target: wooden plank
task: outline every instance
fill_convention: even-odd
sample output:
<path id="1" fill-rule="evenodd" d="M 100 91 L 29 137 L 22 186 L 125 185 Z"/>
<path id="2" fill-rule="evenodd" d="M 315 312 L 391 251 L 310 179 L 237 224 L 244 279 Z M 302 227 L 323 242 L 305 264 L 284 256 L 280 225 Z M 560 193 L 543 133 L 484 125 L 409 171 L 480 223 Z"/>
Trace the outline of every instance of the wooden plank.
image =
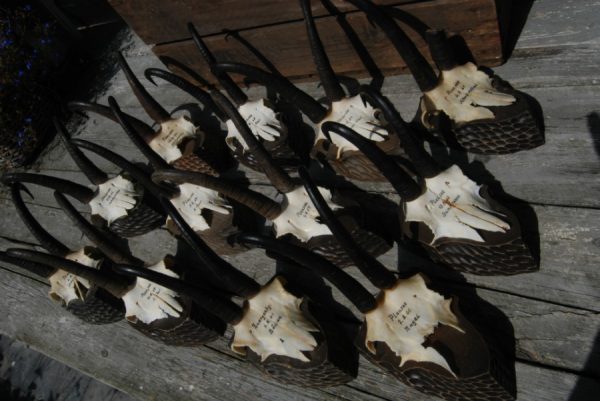
<path id="1" fill-rule="evenodd" d="M 520 199 L 538 204 L 600 207 L 600 200 L 596 195 L 600 189 L 600 182 L 596 174 L 598 158 L 595 144 L 597 140 L 590 131 L 587 116 L 595 109 L 589 105 L 600 104 L 600 92 L 593 86 L 550 87 L 544 88 L 537 87 L 526 90 L 537 98 L 544 108 L 546 131 L 546 143 L 542 146 L 532 150 L 501 156 L 466 156 L 458 152 L 453 153 L 450 159 L 441 152 L 436 153 L 444 160 L 457 162 L 479 183 L 500 182 L 506 192 Z M 75 136 L 94 141 L 136 161 L 145 161 L 140 153 L 130 142 L 117 124 L 98 116 L 91 116 Z M 35 168 L 52 175 L 61 175 L 65 171 L 77 171 L 76 166 L 61 145 L 56 141 L 46 151 Z M 404 116 L 411 116 L 418 101 L 417 94 L 404 94 L 406 80 L 395 77 L 387 82 L 384 91 L 397 106 Z M 144 118 L 143 113 L 130 93 L 115 89 L 125 111 Z M 160 85 L 159 90 L 164 90 L 165 106 L 171 110 L 188 99 L 170 90 L 167 85 Z M 388 184 L 355 182 L 357 186 L 366 190 L 385 193 L 392 190 Z M 267 184 L 265 177 L 250 170 L 240 167 L 252 182 L 258 184 Z M 101 159 L 92 158 L 99 162 L 99 166 L 111 172 L 117 172 L 116 167 Z M 312 84 L 301 84 L 316 96 L 320 94 L 321 89 Z M 248 93 L 252 97 L 258 96 L 263 89 L 254 88 Z M 82 176 L 66 173 L 65 177 L 77 178 L 79 182 L 86 182 Z M 564 99 L 569 99 L 569 108 L 564 107 Z M 554 65 L 560 60 L 554 59 Z M 210 132 L 216 132 L 213 127 Z"/>
<path id="2" fill-rule="evenodd" d="M 600 4 L 594 0 L 545 0 L 541 1 L 534 1 L 522 33 L 517 44 L 517 48 L 531 48 L 555 46 L 590 44 L 600 44 L 600 36 L 598 35 L 600 28 L 596 22 L 596 17 L 600 11 Z"/>
<path id="3" fill-rule="evenodd" d="M 96 380 L 29 348 L 27 344 L 0 335 L 0 352 L 3 356 L 0 360 L 0 380 L 4 383 L 10 383 L 11 392 L 19 395 L 17 399 L 65 401 L 71 401 L 78 399 L 89 401 L 135 401 L 131 397 L 118 391 L 118 390 Z"/>
<path id="4" fill-rule="evenodd" d="M 494 2 L 487 0 L 465 0 L 451 1 L 444 0 L 431 2 L 414 3 L 397 7 L 409 12 L 429 25 L 461 34 L 470 47 L 475 58 L 479 63 L 492 66 L 500 64 L 502 60 L 501 44 L 499 35 Z M 298 21 L 281 25 L 267 26 L 243 32 L 243 37 L 258 48 L 275 66 L 281 74 L 291 78 L 307 78 L 317 80 L 314 64 L 307 61 L 312 59 L 304 22 Z M 357 56 L 351 43 L 334 17 L 324 17 L 316 20 L 317 27 L 334 69 L 338 74 L 356 77 L 365 76 L 365 67 Z M 347 19 L 382 72 L 388 75 L 404 72 L 405 64 L 381 29 L 373 26 L 362 12 L 348 14 Z M 214 82 L 215 81 L 191 39 L 167 44 L 154 46 L 153 50 L 156 55 L 171 57 L 201 73 L 205 77 Z M 237 61 L 261 66 L 252 53 L 238 42 L 226 39 L 224 34 L 206 37 L 206 43 L 219 61 Z M 424 40 L 413 30 L 407 32 L 417 45 L 424 55 L 429 55 Z"/>
<path id="5" fill-rule="evenodd" d="M 0 318 L 0 330 L 4 333 L 29 344 L 34 348 L 85 373 L 91 374 L 137 398 L 163 400 L 218 400 L 225 399 L 248 400 L 278 400 L 282 397 L 292 400 L 324 400 L 357 399 L 362 396 L 361 392 L 348 388 L 348 392 L 353 393 L 351 398 L 338 397 L 319 390 L 282 385 L 268 380 L 260 373 L 241 361 L 206 347 L 191 348 L 165 347 L 132 330 L 126 323 L 101 326 L 87 325 L 68 315 L 62 314 L 47 300 L 40 300 L 45 291 L 43 286 L 32 286 L 18 278 L 12 279 L 10 285 L 1 271 L 0 288 L 14 288 L 4 296 L 6 312 Z M 31 330 L 31 323 L 42 330 Z"/>
<path id="6" fill-rule="evenodd" d="M 597 67 L 600 57 L 597 46 L 565 46 L 541 51 L 532 50 L 513 58 L 511 62 L 497 69 L 498 73 L 512 82 L 515 87 L 526 91 L 537 98 L 544 110 L 547 144 L 533 150 L 504 156 L 482 156 L 470 157 L 468 161 L 478 160 L 473 166 L 461 165 L 482 182 L 487 182 L 492 175 L 512 195 L 530 202 L 544 204 L 598 207 L 598 180 L 595 173 L 598 157 L 594 140 L 586 117 L 596 110 L 589 105 L 600 104 L 600 95 L 596 88 L 600 82 L 597 75 Z M 130 143 L 117 125 L 103 118 L 93 116 L 85 124 L 73 130 L 76 135 L 94 141 L 128 155 L 134 160 L 144 160 L 139 153 Z M 417 106 L 418 92 L 412 78 L 405 76 L 387 77 L 383 90 L 390 98 L 405 117 L 412 116 Z M 106 103 L 107 94 L 115 95 L 125 111 L 148 121 L 148 117 L 144 114 L 120 71 L 110 82 L 110 91 L 100 94 L 100 101 Z M 35 167 L 42 169 L 75 171 L 76 167 L 60 145 L 56 142 L 46 152 Z M 172 110 L 192 100 L 177 89 L 167 84 L 156 87 L 141 79 L 148 88 L 167 109 Z M 145 68 L 157 66 L 159 62 L 146 52 L 147 47 L 134 37 L 128 47 L 128 58 L 135 72 L 140 75 Z M 299 85 L 317 98 L 323 95 L 322 89 L 313 82 Z M 390 191 L 389 185 L 365 185 L 366 189 L 382 192 Z M 248 172 L 250 179 L 256 183 L 266 183 L 263 176 Z M 252 88 L 247 92 L 251 98 L 262 95 L 263 88 Z M 110 163 L 100 160 L 101 167 L 116 171 Z M 215 122 L 211 121 L 210 132 L 215 132 Z M 460 154 L 455 154 L 458 160 L 466 161 Z M 564 106 L 565 99 L 569 99 L 569 107 Z M 589 191 L 578 191 L 584 187 L 588 187 Z"/>
<path id="7" fill-rule="evenodd" d="M 367 399 L 425 400 L 430 399 L 397 383 L 393 378 L 362 360 L 359 378 L 348 385 L 333 389 L 317 390 L 282 385 L 267 380 L 255 370 L 236 358 L 231 357 L 223 339 L 206 347 L 193 349 L 166 347 L 145 338 L 122 323 L 106 326 L 90 326 L 62 313 L 44 297 L 47 287 L 0 270 L 0 289 L 4 295 L 5 312 L 0 317 L 0 331 L 29 344 L 34 348 L 79 370 L 92 374 L 101 380 L 139 398 L 167 400 L 207 400 L 220 399 L 253 400 L 259 397 L 267 400 L 290 399 L 294 400 Z M 518 400 L 567 400 L 576 383 L 590 381 L 573 374 L 517 363 Z M 582 315 L 580 319 L 597 325 L 597 315 L 594 322 Z M 529 310 L 538 311 L 527 305 Z M 544 389 L 541 395 L 539 389 Z"/>
<path id="8" fill-rule="evenodd" d="M 600 235 L 600 229 L 594 224 L 600 217 L 600 210 L 550 207 L 534 206 L 539 226 L 542 264 L 539 272 L 509 277 L 495 277 L 469 276 L 468 281 L 489 288 L 598 311 L 600 292 L 600 277 L 596 267 L 600 261 L 600 257 L 597 251 Z M 32 211 L 46 227 L 57 228 L 57 237 L 74 247 L 83 245 L 80 233 L 72 229 L 60 210 L 52 209 L 46 210 L 40 206 L 31 206 Z M 166 233 L 159 231 L 160 239 L 153 239 L 152 234 L 131 241 L 133 252 L 147 260 L 159 258 L 168 251 L 170 244 Z M 36 243 L 14 212 L 9 212 L 5 218 L 6 223 L 0 229 L 0 236 Z M 449 279 L 456 279 L 456 274 L 446 274 L 444 269 L 434 268 L 426 261 L 409 254 L 408 261 L 412 261 L 425 268 L 428 273 Z M 380 258 L 389 266 L 395 266 L 398 254 L 393 250 Z M 13 206 L 3 201 L 4 210 L 10 211 Z M 166 244 L 159 247 L 153 244 Z"/>
<path id="9" fill-rule="evenodd" d="M 224 28 L 235 29 L 245 29 L 267 25 L 279 24 L 289 21 L 302 19 L 302 12 L 297 2 L 286 0 L 253 0 L 251 8 L 238 0 L 222 0 L 210 2 L 199 0 L 180 0 L 168 2 L 136 0 L 109 0 L 110 4 L 126 21 L 131 28 L 148 44 L 153 44 L 176 41 L 190 37 L 186 25 L 189 21 L 194 23 L 199 33 L 203 36 L 221 33 Z M 321 2 L 317 1 L 312 4 L 313 16 L 330 15 Z M 357 9 L 347 2 L 334 0 L 333 5 L 343 12 Z M 414 2 L 414 0 L 374 0 L 377 5 L 390 5 Z"/>
<path id="10" fill-rule="evenodd" d="M 600 274 L 597 268 L 600 262 L 600 254 L 597 250 L 600 242 L 600 228 L 594 223 L 600 219 L 600 210 L 555 207 L 535 206 L 534 210 L 537 216 L 541 247 L 541 267 L 539 272 L 523 275 L 504 277 L 490 277 L 466 275 L 469 282 L 482 287 L 598 312 L 600 308 Z M 60 210 L 31 205 L 31 210 L 41 223 L 61 240 L 74 249 L 83 246 L 86 242 L 81 233 L 71 227 L 70 223 Z M 164 229 L 130 240 L 130 246 L 133 253 L 147 261 L 158 260 L 166 253 L 174 252 L 175 242 Z M 38 243 L 19 219 L 11 203 L 0 200 L 0 204 L 6 212 L 4 223 L 0 228 L 0 236 L 28 243 Z M 428 274 L 445 280 L 456 281 L 465 281 L 461 276 L 444 269 L 410 253 L 403 252 L 401 257 L 404 262 L 420 266 Z M 268 278 L 272 273 L 271 264 L 264 261 L 259 251 L 253 253 L 240 255 L 239 265 L 258 278 Z M 388 267 L 396 266 L 399 258 L 396 247 L 379 258 Z M 261 191 L 273 196 L 274 191 L 271 186 Z M 389 219 L 396 219 L 391 214 Z"/>
<path id="11" fill-rule="evenodd" d="M 556 47 L 590 45 L 597 45 L 600 41 L 600 26 L 595 23 L 595 17 L 600 11 L 600 4 L 595 0 L 545 0 L 541 1 L 532 1 L 531 8 L 527 14 L 524 26 L 515 28 L 520 34 L 511 60 L 519 55 L 521 51 Z M 149 53 L 149 47 L 141 53 L 139 44 L 135 46 L 122 49 L 129 55 L 145 53 Z M 338 8 L 348 3 L 334 0 L 334 3 Z M 317 4 L 313 4 L 313 14 L 321 15 L 316 8 Z M 146 7 L 136 11 L 141 14 L 147 11 Z M 220 27 L 212 33 L 218 33 L 224 27 Z M 143 41 L 136 36 L 133 40 Z M 184 26 L 180 25 L 179 29 L 185 30 Z M 569 79 L 569 75 L 561 78 Z M 201 31 L 202 26 L 196 26 Z M 244 11 L 253 12 L 252 9 Z M 156 29 L 163 28 L 159 25 Z M 400 3 L 399 0 L 392 3 Z M 183 23 L 187 22 L 187 18 Z"/>

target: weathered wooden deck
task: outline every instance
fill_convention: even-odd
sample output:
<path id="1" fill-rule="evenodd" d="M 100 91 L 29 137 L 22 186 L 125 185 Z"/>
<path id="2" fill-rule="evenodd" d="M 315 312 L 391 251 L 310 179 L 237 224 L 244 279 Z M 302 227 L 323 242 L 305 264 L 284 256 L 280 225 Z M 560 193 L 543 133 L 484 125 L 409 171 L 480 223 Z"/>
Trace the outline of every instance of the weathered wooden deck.
<path id="1" fill-rule="evenodd" d="M 447 282 L 459 291 L 475 290 L 480 299 L 489 302 L 510 320 L 514 334 L 518 399 L 524 401 L 596 400 L 600 390 L 600 269 L 600 125 L 600 2 L 592 0 L 538 0 L 534 4 L 518 44 L 507 64 L 495 70 L 515 86 L 535 96 L 545 110 L 546 144 L 537 149 L 506 156 L 460 158 L 462 167 L 482 182 L 499 181 L 506 192 L 521 200 L 512 203 L 528 217 L 525 229 L 540 238 L 541 269 L 536 273 L 507 277 L 462 276 L 432 269 L 425 261 L 418 261 L 429 274 Z M 345 386 L 317 390 L 282 385 L 268 379 L 231 353 L 224 339 L 197 349 L 164 347 L 134 331 L 125 322 L 106 326 L 89 326 L 64 313 L 47 298 L 48 285 L 13 267 L 0 265 L 0 290 L 3 297 L 0 319 L 0 332 L 21 340 L 44 353 L 143 400 L 427 400 L 431 398 L 409 389 L 362 359 L 358 378 Z M 85 243 L 78 231 L 71 228 L 49 192 L 36 188 L 30 206 L 34 214 L 66 243 L 74 247 Z M 144 160 L 114 124 L 93 116 L 83 124 L 72 121 L 78 136 L 105 145 L 134 160 Z M 35 246 L 35 241 L 20 222 L 6 192 L 1 192 L 0 250 L 15 245 Z M 419 92 L 409 76 L 386 77 L 383 92 L 393 100 L 406 117 L 414 115 Z M 55 142 L 34 166 L 37 171 L 86 182 L 62 147 Z M 175 250 L 176 242 L 164 231 L 160 230 L 130 242 L 133 252 L 150 261 Z M 105 104 L 107 95 L 114 95 L 126 112 L 145 118 L 122 75 L 117 72 L 107 85 L 100 86 L 99 100 Z M 142 42 L 132 35 L 123 42 L 125 56 L 138 74 L 148 67 L 161 65 Z M 272 273 L 271 263 L 257 250 L 231 259 L 263 283 Z M 191 100 L 169 85 L 148 86 L 169 110 Z M 248 172 L 247 176 L 257 189 L 272 191 L 262 176 Z M 389 185 L 356 185 L 393 198 Z M 390 266 L 397 262 L 396 249 L 380 258 Z M 301 84 L 313 94 L 322 95 L 316 84 Z M 114 171 L 113 167 L 100 161 L 100 165 Z"/>

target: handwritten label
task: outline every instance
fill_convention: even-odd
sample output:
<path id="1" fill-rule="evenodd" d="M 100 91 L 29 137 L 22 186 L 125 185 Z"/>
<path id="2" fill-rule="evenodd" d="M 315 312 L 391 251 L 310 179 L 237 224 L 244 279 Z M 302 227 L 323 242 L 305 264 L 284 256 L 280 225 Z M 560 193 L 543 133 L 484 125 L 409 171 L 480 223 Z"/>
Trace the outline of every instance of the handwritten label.
<path id="1" fill-rule="evenodd" d="M 155 138 L 150 141 L 149 146 L 166 161 L 170 163 L 182 157 L 182 154 L 178 146 L 186 138 L 196 137 L 196 127 L 184 116 L 180 116 L 179 118 L 166 121 L 160 124 L 160 129 Z"/>
<path id="2" fill-rule="evenodd" d="M 135 207 L 137 200 L 141 195 L 141 191 L 137 190 L 132 182 L 119 175 L 97 186 L 96 195 L 89 203 L 93 214 L 99 215 L 110 224 L 117 219 L 127 215 L 127 211 Z"/>
<path id="3" fill-rule="evenodd" d="M 492 213 L 493 210 L 488 201 L 481 197 L 479 193 L 480 187 L 473 181 L 466 177 L 458 166 L 454 165 L 436 176 L 425 180 L 426 188 L 425 193 L 415 200 L 406 203 L 406 221 L 422 221 L 435 233 L 432 242 L 440 238 L 463 238 L 483 243 L 483 239 L 476 230 L 482 230 L 494 232 L 506 232 L 510 229 L 510 225 Z"/>
<path id="4" fill-rule="evenodd" d="M 273 335 L 279 324 L 282 320 L 283 316 L 277 314 L 273 310 L 273 306 L 270 304 L 264 307 L 263 311 L 258 320 L 252 323 L 251 326 L 253 331 L 261 330 L 266 332 L 271 335 Z M 281 341 L 285 341 L 282 338 Z"/>
<path id="5" fill-rule="evenodd" d="M 276 237 L 279 237 L 290 233 L 302 241 L 305 242 L 316 236 L 323 235 L 332 235 L 326 224 L 318 223 L 319 214 L 303 186 L 299 187 L 293 191 L 284 195 L 283 206 L 283 212 L 273 221 Z M 331 192 L 323 187 L 317 187 L 330 207 L 335 210 L 342 207 L 333 202 Z"/>
<path id="6" fill-rule="evenodd" d="M 323 139 L 327 139 L 320 129 L 323 123 L 330 121 L 337 122 L 347 126 L 366 138 L 378 142 L 383 141 L 388 138 L 389 134 L 383 127 L 383 123 L 377 118 L 377 110 L 372 107 L 359 96 L 349 97 L 333 103 L 329 114 L 319 125 L 318 132 L 316 140 Z M 338 148 L 338 159 L 341 153 L 350 150 L 359 150 L 353 144 L 342 137 L 332 132 L 331 135 L 332 141 Z"/>
<path id="7" fill-rule="evenodd" d="M 442 110 L 455 122 L 467 122 L 482 119 L 490 119 L 494 118 L 493 112 L 484 106 L 508 106 L 516 101 L 514 96 L 502 93 L 493 88 L 491 79 L 486 73 L 479 71 L 476 64 L 469 63 L 456 67 L 448 71 L 442 71 L 439 85 L 432 90 L 425 93 L 425 97 L 430 100 L 436 110 Z M 428 104 L 424 101 L 422 107 Z"/>
<path id="8" fill-rule="evenodd" d="M 255 136 L 269 142 L 275 141 L 282 133 L 286 132 L 286 128 L 282 123 L 277 115 L 272 108 L 268 106 L 264 99 L 259 99 L 255 101 L 249 101 L 240 106 L 238 110 L 252 132 Z M 233 142 L 233 137 L 242 145 L 244 150 L 249 149 L 247 144 L 235 126 L 232 120 L 227 120 L 226 124 L 228 132 L 226 138 L 226 142 L 230 148 L 235 149 Z"/>
<path id="9" fill-rule="evenodd" d="M 283 286 L 280 278 L 276 277 L 255 296 L 245 302 L 245 314 L 241 321 L 234 326 L 234 335 L 231 346 L 234 352 L 245 355 L 247 346 L 260 356 L 262 362 L 270 355 L 281 355 L 307 362 L 310 361 L 301 351 L 311 351 L 316 347 L 317 343 L 311 332 L 319 331 L 304 315 L 300 309 L 302 299 L 298 298 L 287 292 Z"/>
<path id="10" fill-rule="evenodd" d="M 388 314 L 388 319 L 393 323 L 403 327 L 403 328 L 406 333 L 410 333 L 417 325 L 417 323 L 420 319 L 421 315 L 414 313 L 413 309 L 409 307 L 407 302 L 403 302 L 399 309 L 392 313 Z"/>
<path id="11" fill-rule="evenodd" d="M 58 269 L 53 275 L 49 277 L 50 287 L 49 295 L 51 299 L 64 305 L 68 305 L 72 301 L 76 299 L 84 301 L 87 291 L 91 285 L 88 280 L 65 271 Z M 77 262 L 86 266 L 97 269 L 101 261 L 90 258 L 85 252 L 85 249 L 80 249 L 79 251 L 73 252 L 65 256 L 66 259 Z"/>
<path id="12" fill-rule="evenodd" d="M 180 195 L 170 201 L 194 231 L 204 231 L 210 227 L 202 215 L 202 209 L 208 209 L 223 214 L 229 214 L 231 207 L 225 199 L 220 196 L 218 192 L 199 186 L 191 184 L 179 184 Z"/>
<path id="13" fill-rule="evenodd" d="M 125 304 L 127 321 L 135 322 L 139 321 L 148 324 L 156 320 L 171 317 L 179 317 L 184 308 L 177 299 L 178 295 L 176 292 L 140 277 L 138 277 L 133 288 L 126 293 L 122 298 Z M 166 267 L 164 259 L 157 264 L 147 267 L 147 269 L 170 276 L 170 277 L 179 278 L 177 274 Z"/>
<path id="14" fill-rule="evenodd" d="M 407 279 L 399 280 L 393 288 L 384 290 L 378 297 L 378 307 L 365 315 L 367 330 L 365 345 L 370 352 L 375 353 L 375 342 L 385 342 L 401 360 L 400 367 L 410 360 L 418 362 L 425 361 L 434 363 L 444 368 L 454 375 L 446 360 L 433 347 L 423 347 L 426 337 L 433 333 L 440 323 L 450 326 L 463 333 L 457 318 L 451 310 L 451 299 L 446 300 L 440 294 L 428 289 L 422 276 L 418 274 Z"/>

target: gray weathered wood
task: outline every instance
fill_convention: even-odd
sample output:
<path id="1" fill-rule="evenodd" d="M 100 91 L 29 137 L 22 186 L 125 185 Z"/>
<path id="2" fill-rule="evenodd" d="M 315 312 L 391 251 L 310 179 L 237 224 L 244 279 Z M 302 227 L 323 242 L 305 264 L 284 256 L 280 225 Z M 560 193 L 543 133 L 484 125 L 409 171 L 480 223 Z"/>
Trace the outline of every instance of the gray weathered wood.
<path id="1" fill-rule="evenodd" d="M 592 209 L 570 208 L 547 206 L 535 206 L 534 210 L 538 218 L 541 247 L 541 268 L 539 272 L 523 275 L 504 277 L 488 277 L 468 275 L 468 280 L 472 283 L 490 288 L 588 309 L 599 311 L 600 287 L 600 279 L 597 267 L 600 262 L 600 254 L 598 250 L 600 230 L 595 222 L 600 221 L 600 211 Z M 80 233 L 72 228 L 61 210 L 37 205 L 31 205 L 32 213 L 42 221 L 45 227 L 70 246 L 81 246 L 84 242 Z M 158 259 L 167 251 L 173 242 L 167 238 L 168 234 L 164 230 L 131 240 L 133 253 L 147 260 Z M 27 242 L 35 243 L 27 229 L 20 221 L 10 202 L 6 200 L 0 200 L 0 204 L 7 213 L 3 220 L 7 223 L 0 226 L 0 236 Z M 392 250 L 380 258 L 389 266 L 394 266 L 397 259 L 396 251 Z M 443 268 L 433 269 L 429 264 L 425 264 L 428 272 L 442 276 L 447 276 Z M 273 196 L 274 192 L 271 187 L 254 187 Z"/>
<path id="2" fill-rule="evenodd" d="M 479 295 L 499 308 L 510 317 L 515 327 L 519 353 L 529 360 L 539 363 L 576 370 L 583 370 L 587 355 L 592 347 L 596 332 L 599 328 L 600 316 L 598 312 L 589 312 L 567 307 L 548 304 L 544 302 L 523 297 L 532 297 L 566 303 L 570 298 L 561 298 L 561 294 L 586 294 L 589 299 L 588 303 L 579 306 L 597 309 L 599 290 L 593 285 L 599 281 L 596 274 L 595 263 L 588 261 L 589 271 L 582 271 L 580 265 L 569 269 L 565 264 L 567 260 L 562 258 L 559 265 L 543 265 L 542 272 L 505 278 L 501 277 L 490 278 L 470 276 L 468 281 L 520 295 L 521 297 L 488 290 L 479 290 Z M 149 262 L 158 260 L 168 253 L 175 253 L 175 241 L 163 229 L 145 236 L 133 239 L 130 243 L 133 254 Z M 237 256 L 228 258 L 233 264 L 261 282 L 266 282 L 273 274 L 273 263 L 258 249 Z M 544 240 L 550 247 L 543 252 L 553 252 L 549 259 L 554 260 L 561 255 L 565 255 L 578 235 L 576 227 L 557 228 L 542 227 L 554 240 Z M 39 213 L 45 209 L 35 205 L 31 210 L 50 226 L 59 225 L 64 227 L 64 239 L 74 250 L 87 243 L 76 230 L 65 230 L 61 215 L 56 216 L 51 210 L 47 215 Z M 394 249 L 379 259 L 391 268 L 397 264 L 397 253 Z M 23 242 L 36 243 L 23 226 L 17 219 L 8 225 L 23 227 L 19 233 Z M 354 267 L 348 272 L 372 289 Z M 443 267 L 436 270 L 426 270 L 444 278 Z M 348 304 L 339 293 L 337 299 L 344 304 Z M 589 256 L 597 261 L 597 252 Z M 11 270 L 21 271 L 18 267 Z M 551 208 L 560 211 L 565 209 Z"/>
<path id="3" fill-rule="evenodd" d="M 566 46 L 565 55 L 561 52 L 517 59 L 497 71 L 512 82 L 518 88 L 523 88 L 540 102 L 544 111 L 546 130 L 546 144 L 533 150 L 502 156 L 470 156 L 468 160 L 479 162 L 469 166 L 461 164 L 479 182 L 486 182 L 493 178 L 501 183 L 506 192 L 525 201 L 542 204 L 594 207 L 600 206 L 597 194 L 600 190 L 600 180 L 597 176 L 598 156 L 594 138 L 588 125 L 587 117 L 593 113 L 599 111 L 600 98 L 597 86 L 600 82 L 594 75 L 600 62 L 600 53 L 594 48 L 586 47 L 573 49 Z M 101 117 L 92 116 L 83 127 L 77 129 L 75 135 L 118 151 L 137 161 L 145 160 L 130 143 L 118 125 Z M 406 118 L 413 116 L 418 102 L 418 94 L 410 77 L 400 76 L 387 79 L 384 88 L 384 93 L 392 99 Z M 51 174 L 61 175 L 65 171 L 75 171 L 77 167 L 60 144 L 56 141 L 45 153 L 39 168 Z M 112 92 L 122 105 L 125 111 L 149 121 L 122 78 L 116 78 Z M 181 92 L 168 85 L 161 85 L 157 88 L 149 87 L 165 105 L 170 110 L 191 100 Z M 380 192 L 390 191 L 390 185 L 356 183 L 363 188 Z M 300 86 L 315 96 L 321 96 L 323 91 L 314 84 L 308 83 Z M 248 177 L 255 183 L 267 183 L 263 176 L 248 170 Z M 115 173 L 116 167 L 103 160 L 94 158 L 102 168 Z M 257 96 L 262 93 L 262 89 L 250 89 L 250 95 Z M 155 65 L 157 60 L 144 58 L 146 66 Z M 567 77 L 557 85 L 557 78 Z M 578 190 L 584 186 L 589 190 L 583 192 Z M 564 99 L 569 99 L 568 108 L 564 104 Z M 103 95 L 100 102 L 107 103 Z M 216 133 L 213 127 L 209 132 Z"/>
<path id="4" fill-rule="evenodd" d="M 56 307 L 45 296 L 46 286 L 22 277 L 16 277 L 0 269 L 0 289 L 4 295 L 6 312 L 0 316 L 0 329 L 6 334 L 28 343 L 34 348 L 111 384 L 137 397 L 165 400 L 198 400 L 227 399 L 253 400 L 259 397 L 267 400 L 288 399 L 301 400 L 322 399 L 372 399 L 423 400 L 430 399 L 397 383 L 394 379 L 362 361 L 360 378 L 346 386 L 324 390 L 301 389 L 293 386 L 283 386 L 265 379 L 261 374 L 237 359 L 228 355 L 229 351 L 223 348 L 224 342 L 220 341 L 208 347 L 193 349 L 166 347 L 145 338 L 122 323 L 105 326 L 92 326 L 82 323 L 70 316 L 56 311 Z M 578 380 L 585 382 L 589 380 L 575 375 L 517 363 L 517 374 L 519 378 L 519 400 L 566 400 Z M 376 395 L 369 398 L 362 393 Z"/>
<path id="5" fill-rule="evenodd" d="M 30 399 L 62 401 L 75 401 L 79 400 L 94 401 L 134 401 L 131 397 L 119 391 L 52 359 L 29 348 L 27 344 L 0 336 L 0 380 L 10 383 L 11 392 L 18 394 L 19 399 Z"/>

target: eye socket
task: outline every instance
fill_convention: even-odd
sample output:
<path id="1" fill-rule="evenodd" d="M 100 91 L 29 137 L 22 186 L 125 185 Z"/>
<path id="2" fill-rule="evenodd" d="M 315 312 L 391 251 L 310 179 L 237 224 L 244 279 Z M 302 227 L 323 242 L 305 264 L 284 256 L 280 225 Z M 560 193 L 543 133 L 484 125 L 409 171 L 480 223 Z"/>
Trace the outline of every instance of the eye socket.
<path id="1" fill-rule="evenodd" d="M 407 374 L 408 379 L 411 383 L 412 384 L 416 385 L 420 384 L 422 378 L 420 374 L 417 372 L 414 371 Z"/>
<path id="2" fill-rule="evenodd" d="M 422 117 L 422 121 L 423 125 L 429 129 L 431 129 L 435 128 L 440 117 L 440 115 L 439 111 L 427 111 L 423 113 Z"/>

